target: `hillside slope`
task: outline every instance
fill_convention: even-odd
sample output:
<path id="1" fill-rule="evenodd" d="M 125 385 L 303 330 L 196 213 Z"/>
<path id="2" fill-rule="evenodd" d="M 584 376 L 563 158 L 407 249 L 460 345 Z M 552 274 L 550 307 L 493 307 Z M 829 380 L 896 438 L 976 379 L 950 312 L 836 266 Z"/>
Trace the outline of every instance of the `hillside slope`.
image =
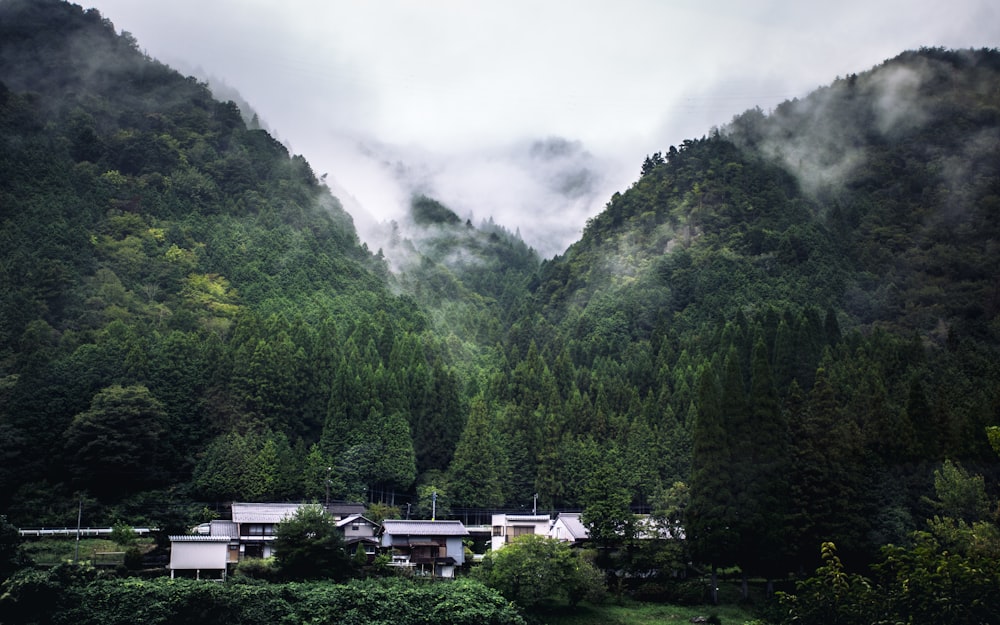
<path id="1" fill-rule="evenodd" d="M 300 156 L 294 156 L 264 131 L 248 129 L 234 104 L 214 101 L 207 87 L 141 54 L 136 42 L 96 12 L 62 2 L 0 1 L 0 387 L 1 506 L 13 505 L 12 516 L 34 523 L 63 522 L 65 491 L 84 489 L 107 505 L 156 488 L 173 487 L 168 499 L 315 496 L 323 492 L 330 455 L 385 419 L 403 420 L 400 448 L 409 450 L 409 466 L 371 469 L 378 450 L 359 451 L 344 475 L 375 475 L 408 487 L 417 464 L 444 466 L 450 437 L 439 435 L 440 419 L 459 419 L 458 383 L 426 330 L 426 319 L 412 301 L 390 293 L 387 266 L 360 244 L 351 220 Z M 351 384 L 367 394 L 391 384 L 376 400 L 331 393 L 333 384 Z M 436 453 L 426 444 L 414 460 L 410 429 L 418 438 L 434 431 Z M 302 473 L 311 446 L 318 476 Z M 379 372 L 394 357 L 394 376 Z M 226 475 L 216 474 L 220 462 L 229 467 Z M 418 411 L 420 423 L 406 423 Z"/>
<path id="2" fill-rule="evenodd" d="M 868 562 L 887 541 L 902 541 L 932 512 L 933 471 L 949 458 L 993 477 L 998 464 L 982 430 L 1000 421 L 997 236 L 1000 189 L 1000 55 L 995 51 L 915 50 L 765 113 L 751 110 L 709 134 L 647 157 L 633 186 L 614 195 L 565 254 L 543 263 L 517 236 L 490 222 L 474 227 L 431 198 L 414 197 L 412 223 L 389 225 L 391 249 L 373 255 L 359 242 L 350 218 L 308 167 L 264 131 L 248 128 L 234 104 L 214 101 L 206 87 L 145 56 L 133 40 L 95 12 L 54 0 L 0 0 L 0 507 L 17 523 L 71 524 L 82 492 L 94 518 L 179 527 L 225 501 L 337 497 L 413 503 L 420 516 L 435 493 L 438 515 L 472 515 L 499 508 L 581 509 L 600 537 L 628 529 L 631 509 L 644 509 L 687 528 L 683 553 L 650 555 L 646 566 L 666 557 L 771 574 L 810 567 L 820 541 L 834 539 L 844 554 Z"/>

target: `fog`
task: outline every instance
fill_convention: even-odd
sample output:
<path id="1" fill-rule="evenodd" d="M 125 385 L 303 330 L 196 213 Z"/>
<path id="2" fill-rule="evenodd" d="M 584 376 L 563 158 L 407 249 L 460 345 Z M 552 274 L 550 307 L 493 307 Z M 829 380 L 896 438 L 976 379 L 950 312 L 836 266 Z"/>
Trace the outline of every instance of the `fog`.
<path id="1" fill-rule="evenodd" d="M 560 253 L 579 236 L 587 219 L 601 211 L 613 192 L 624 190 L 636 179 L 644 156 L 702 135 L 755 105 L 767 112 L 784 100 L 800 97 L 840 76 L 864 71 L 903 51 L 923 46 L 996 47 L 1000 41 L 1000 15 L 991 2 L 976 0 L 845 1 L 820 7 L 788 0 L 749 3 L 732 0 L 509 1 L 391 0 L 369 3 L 340 0 L 290 0 L 281 4 L 257 0 L 94 0 L 91 4 L 120 29 L 132 33 L 148 54 L 189 73 L 220 78 L 256 110 L 264 126 L 312 164 L 354 217 L 362 238 L 373 238 L 378 223 L 401 218 L 414 191 L 432 196 L 475 223 L 490 218 L 522 236 L 545 257 Z M 913 78 L 901 74 L 885 92 L 886 104 L 904 101 Z M 911 112 L 887 105 L 883 121 L 889 126 L 912 119 Z"/>

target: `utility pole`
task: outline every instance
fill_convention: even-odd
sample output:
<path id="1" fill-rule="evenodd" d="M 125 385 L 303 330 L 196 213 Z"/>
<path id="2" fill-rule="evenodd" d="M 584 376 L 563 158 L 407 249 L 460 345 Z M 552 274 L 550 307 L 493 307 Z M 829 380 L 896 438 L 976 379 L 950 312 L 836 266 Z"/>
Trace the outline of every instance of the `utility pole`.
<path id="1" fill-rule="evenodd" d="M 75 554 L 74 562 L 76 565 L 79 561 L 79 556 L 81 532 L 82 511 L 83 501 L 83 496 L 80 492 L 80 497 L 78 511 L 78 517 L 76 537 Z"/>
<path id="2" fill-rule="evenodd" d="M 436 520 L 436 504 L 437 494 L 436 490 L 432 492 L 432 521 Z"/>
<path id="3" fill-rule="evenodd" d="M 535 515 L 537 514 L 537 501 L 538 495 L 536 492 L 533 497 L 533 503 L 532 514 Z"/>
<path id="4" fill-rule="evenodd" d="M 325 504 L 328 509 L 330 496 L 329 489 L 330 491 L 330 474 L 332 470 L 332 467 L 328 467 L 327 470 L 325 482 Z"/>

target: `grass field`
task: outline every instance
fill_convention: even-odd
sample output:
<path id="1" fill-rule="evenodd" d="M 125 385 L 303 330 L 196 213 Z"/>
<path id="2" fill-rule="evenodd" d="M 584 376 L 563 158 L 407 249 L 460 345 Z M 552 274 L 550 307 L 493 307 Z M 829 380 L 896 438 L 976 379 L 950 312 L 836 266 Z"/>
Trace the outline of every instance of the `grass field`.
<path id="1" fill-rule="evenodd" d="M 47 538 L 35 540 L 26 540 L 23 544 L 26 553 L 37 566 L 52 566 L 68 561 L 72 561 L 76 558 L 77 546 L 75 538 Z M 96 556 L 99 561 L 106 563 L 124 561 L 123 553 L 124 549 L 109 539 L 95 538 L 82 538 L 79 542 L 79 562 L 93 562 Z M 142 548 L 152 544 L 152 539 L 142 538 L 136 543 Z M 101 554 L 122 554 L 120 555 L 99 555 Z"/>
<path id="2" fill-rule="evenodd" d="M 538 614 L 539 620 L 547 625 L 650 625 L 692 623 L 692 618 L 716 616 L 722 625 L 741 625 L 755 618 L 748 610 L 736 605 L 702 606 L 679 606 L 639 602 L 624 600 L 621 604 L 611 601 L 601 605 L 583 604 L 574 608 L 560 608 Z"/>

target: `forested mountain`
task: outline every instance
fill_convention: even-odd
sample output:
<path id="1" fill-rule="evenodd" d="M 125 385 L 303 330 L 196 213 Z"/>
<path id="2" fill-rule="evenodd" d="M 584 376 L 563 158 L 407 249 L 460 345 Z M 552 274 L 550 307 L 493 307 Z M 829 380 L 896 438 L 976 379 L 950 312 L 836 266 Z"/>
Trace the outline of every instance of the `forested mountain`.
<path id="1" fill-rule="evenodd" d="M 0 507 L 21 524 L 71 524 L 82 492 L 95 519 L 189 524 L 201 508 L 230 500 L 336 498 L 416 502 L 433 488 L 441 510 L 530 506 L 583 509 L 597 536 L 608 536 L 632 508 L 683 519 L 695 561 L 768 574 L 805 567 L 826 539 L 865 562 L 886 542 L 903 540 L 933 512 L 933 472 L 947 458 L 996 480 L 998 465 L 983 428 L 1000 423 L 1000 231 L 1000 54 L 995 51 L 912 51 L 770 111 L 748 110 L 727 126 L 646 157 L 631 188 L 615 194 L 565 254 L 542 262 L 516 234 L 490 221 L 475 226 L 432 198 L 415 196 L 407 222 L 386 225 L 388 246 L 374 253 L 359 242 L 351 220 L 306 163 L 262 130 L 248 127 L 235 104 L 215 101 L 207 87 L 143 55 L 137 42 L 95 12 L 54 0 L 0 0 Z"/>

